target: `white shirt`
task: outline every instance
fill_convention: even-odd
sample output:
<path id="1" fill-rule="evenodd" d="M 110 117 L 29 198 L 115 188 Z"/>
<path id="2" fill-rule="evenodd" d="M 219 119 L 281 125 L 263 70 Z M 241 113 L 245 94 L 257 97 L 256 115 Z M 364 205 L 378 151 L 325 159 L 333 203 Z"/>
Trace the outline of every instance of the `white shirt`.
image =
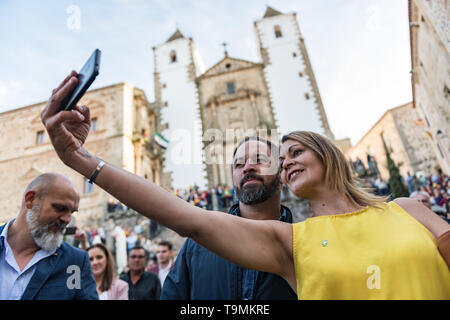
<path id="1" fill-rule="evenodd" d="M 100 294 L 99 299 L 102 300 L 108 300 L 108 291 L 104 291 Z"/>
<path id="2" fill-rule="evenodd" d="M 174 262 L 171 260 L 167 267 L 164 270 L 159 264 L 159 270 L 158 275 L 161 285 L 161 287 L 162 289 L 165 279 L 170 271 L 171 268 Z"/>
<path id="3" fill-rule="evenodd" d="M 38 250 L 22 271 L 20 269 L 16 261 L 12 250 L 7 240 L 8 230 L 11 225 L 16 219 L 11 219 L 7 224 L 0 235 L 0 242 L 2 246 L 2 250 L 0 250 L 0 300 L 20 300 L 32 277 L 36 269 L 37 263 L 43 259 L 48 257 L 55 253 L 56 249 L 50 252 L 43 249 Z"/>

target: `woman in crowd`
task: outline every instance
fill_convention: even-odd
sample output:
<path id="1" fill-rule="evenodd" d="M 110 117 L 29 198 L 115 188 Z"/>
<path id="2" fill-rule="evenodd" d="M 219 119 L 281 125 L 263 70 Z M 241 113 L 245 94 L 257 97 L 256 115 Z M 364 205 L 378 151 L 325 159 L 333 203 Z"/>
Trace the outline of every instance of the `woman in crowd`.
<path id="1" fill-rule="evenodd" d="M 450 271 L 438 249 L 450 264 L 449 250 L 450 226 L 431 211 L 416 201 L 402 198 L 388 203 L 358 188 L 351 174 L 350 168 L 341 151 L 328 139 L 312 132 L 295 132 L 283 138 L 280 153 L 282 181 L 298 196 L 308 199 L 314 212 L 313 217 L 293 225 L 275 221 L 245 219 L 220 212 L 209 211 L 190 205 L 154 184 L 113 165 L 105 163 L 85 150 L 83 146 L 90 129 L 90 119 L 89 108 L 77 106 L 73 112 L 58 112 L 61 101 L 77 84 L 76 72 L 73 71 L 53 93 L 41 117 L 57 153 L 63 162 L 95 183 L 134 210 L 192 239 L 206 248 L 243 267 L 277 274 L 283 277 L 297 293 L 299 298 L 308 299 L 450 299 Z M 236 152 L 234 170 L 241 170 L 247 175 L 255 170 L 246 147 L 241 146 Z M 259 174 L 268 174 L 276 160 L 264 151 L 256 161 L 262 161 L 268 168 Z M 261 183 L 258 179 L 246 181 L 244 177 L 240 184 Z"/>
<path id="2" fill-rule="evenodd" d="M 92 270 L 97 286 L 97 290 L 100 300 L 128 300 L 128 284 L 124 281 L 116 278 L 115 273 L 114 261 L 110 252 L 101 242 L 97 244 L 93 245 L 87 249 L 89 256 Z"/>

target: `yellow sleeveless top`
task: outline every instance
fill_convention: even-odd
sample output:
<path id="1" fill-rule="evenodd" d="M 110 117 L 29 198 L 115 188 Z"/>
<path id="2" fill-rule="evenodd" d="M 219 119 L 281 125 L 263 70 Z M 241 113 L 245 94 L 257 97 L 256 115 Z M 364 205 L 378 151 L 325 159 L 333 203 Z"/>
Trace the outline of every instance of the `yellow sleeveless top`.
<path id="1" fill-rule="evenodd" d="M 450 299 L 450 270 L 438 250 L 436 241 L 429 230 L 392 200 L 381 210 L 369 207 L 350 213 L 327 216 L 311 217 L 302 222 L 293 224 L 293 252 L 297 285 L 298 299 Z"/>

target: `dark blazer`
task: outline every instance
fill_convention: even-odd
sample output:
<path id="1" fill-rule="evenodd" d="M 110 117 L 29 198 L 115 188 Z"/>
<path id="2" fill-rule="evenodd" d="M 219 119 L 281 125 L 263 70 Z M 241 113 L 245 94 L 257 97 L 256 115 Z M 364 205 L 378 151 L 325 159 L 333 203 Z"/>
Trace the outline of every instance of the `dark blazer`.
<path id="1" fill-rule="evenodd" d="M 38 262 L 34 273 L 30 281 L 21 298 L 23 300 L 94 300 L 99 298 L 96 289 L 96 285 L 91 268 L 88 253 L 63 242 L 54 254 Z M 0 250 L 3 250 L 3 244 L 0 240 Z M 0 227 L 0 234 L 5 226 Z"/>
<path id="2" fill-rule="evenodd" d="M 188 238 L 185 242 L 175 261 L 175 265 L 166 278 L 162 289 L 161 300 L 239 300 L 243 299 L 254 300 L 296 300 L 297 296 L 285 280 L 277 275 L 242 268 L 220 257 Z M 292 224 L 292 214 L 287 207 L 281 206 L 280 215 L 280 220 Z M 229 214 L 240 216 L 239 204 L 235 204 L 231 207 Z"/>

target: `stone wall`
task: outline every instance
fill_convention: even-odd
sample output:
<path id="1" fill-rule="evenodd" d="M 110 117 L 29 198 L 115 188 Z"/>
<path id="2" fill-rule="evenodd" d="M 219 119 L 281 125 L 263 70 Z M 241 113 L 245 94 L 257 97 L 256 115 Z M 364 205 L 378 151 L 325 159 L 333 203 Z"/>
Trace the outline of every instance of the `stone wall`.
<path id="1" fill-rule="evenodd" d="M 386 160 L 386 155 L 381 136 L 382 134 L 389 149 L 392 151 L 391 156 L 394 162 L 399 166 L 400 174 L 406 178 L 408 170 L 411 173 L 420 171 L 427 175 L 431 174 L 435 169 L 438 164 L 435 154 L 432 149 L 432 141 L 429 137 L 418 124 L 417 120 L 419 116 L 417 110 L 413 107 L 412 102 L 404 105 L 388 110 L 365 135 L 359 142 L 346 152 L 347 159 L 354 161 L 358 158 L 362 160 L 366 168 L 368 167 L 367 158 L 367 154 L 372 155 L 377 162 L 378 169 L 381 175 L 382 179 L 387 180 L 389 176 Z"/>
<path id="2" fill-rule="evenodd" d="M 47 172 L 58 172 L 68 177 L 74 184 L 80 195 L 79 211 L 73 215 L 75 221 L 81 225 L 96 223 L 101 220 L 106 210 L 106 204 L 110 196 L 94 184 L 92 192 L 87 192 L 85 178 L 63 164 L 56 154 L 40 119 L 40 113 L 47 103 L 43 102 L 37 104 L 6 112 L 0 114 L 0 180 L 3 186 L 0 190 L 0 222 L 4 222 L 16 216 L 19 212 L 24 191 L 27 185 L 40 174 Z M 133 172 L 138 171 L 145 175 L 145 169 L 160 166 L 158 157 L 151 157 L 145 152 L 137 153 L 138 147 L 134 141 L 137 121 L 135 96 L 136 92 L 134 87 L 128 84 L 122 83 L 90 91 L 86 93 L 79 103 L 90 107 L 91 119 L 97 119 L 97 127 L 95 131 L 91 131 L 85 144 L 86 150 L 112 164 Z M 38 144 L 37 139 L 38 132 L 43 132 L 43 138 L 42 143 Z M 141 167 L 137 167 L 136 157 L 142 158 Z M 147 115 L 141 113 L 140 117 L 144 116 L 148 124 L 149 109 Z"/>
<path id="3" fill-rule="evenodd" d="M 450 76 L 450 36 L 449 28 L 450 8 L 446 0 L 411 0 L 409 17 L 410 21 L 410 28 L 412 63 L 412 76 L 414 103 L 420 116 L 424 121 L 424 125 L 431 135 L 433 149 L 439 165 L 445 173 L 450 174 Z"/>

